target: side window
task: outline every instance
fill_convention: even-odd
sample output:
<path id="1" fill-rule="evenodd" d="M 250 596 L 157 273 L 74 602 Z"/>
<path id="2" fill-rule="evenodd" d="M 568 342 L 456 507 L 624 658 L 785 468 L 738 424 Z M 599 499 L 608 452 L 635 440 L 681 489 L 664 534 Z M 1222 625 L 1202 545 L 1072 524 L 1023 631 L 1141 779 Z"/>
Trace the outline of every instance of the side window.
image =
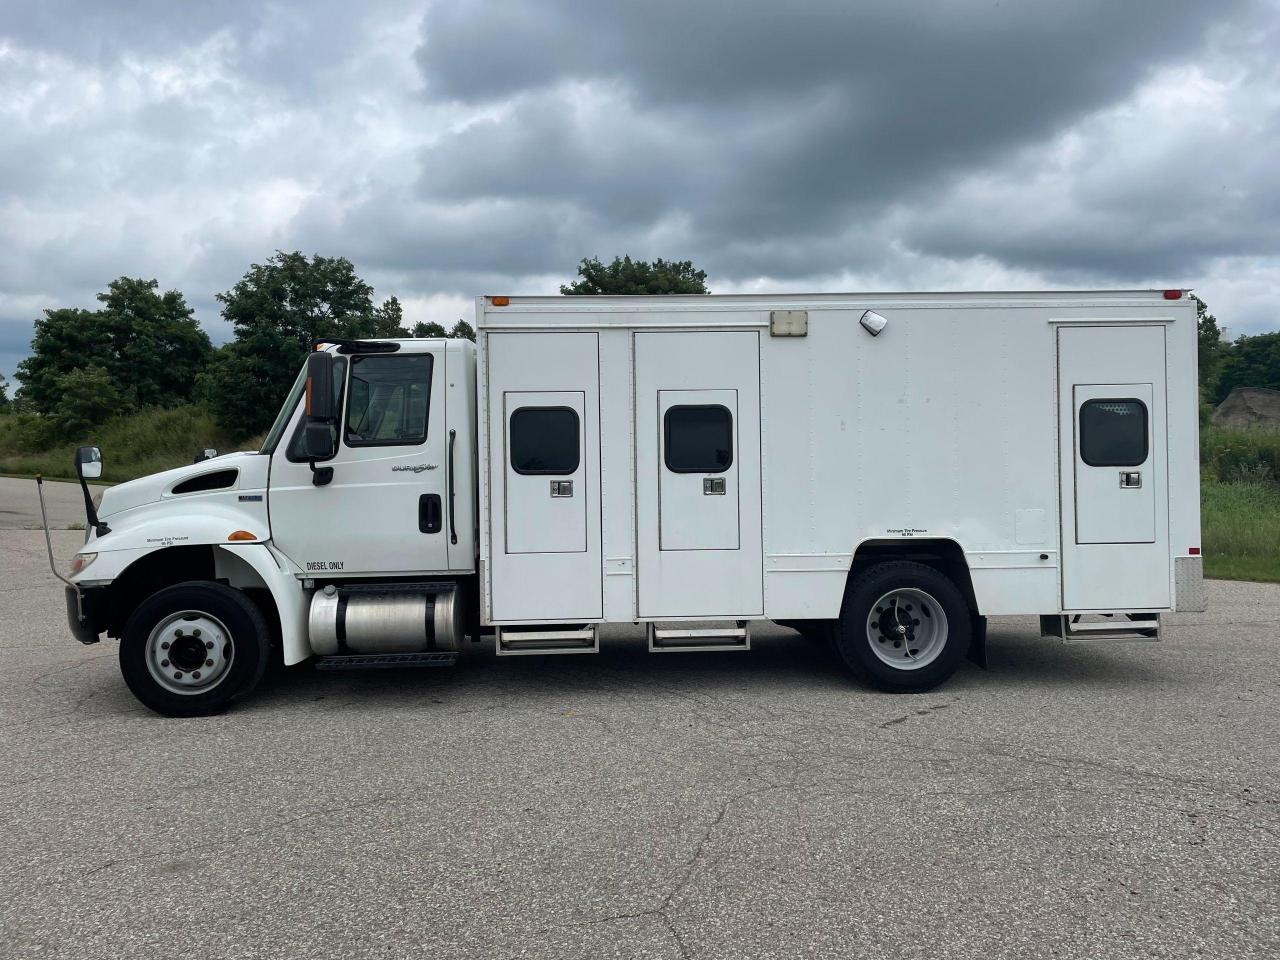
<path id="1" fill-rule="evenodd" d="M 334 362 L 333 380 L 334 400 L 334 409 L 341 411 L 348 363 L 346 356 L 336 356 Z M 299 420 L 286 449 L 286 456 L 289 461 L 298 463 L 307 462 L 308 458 L 303 448 L 303 421 Z M 334 440 L 334 449 L 337 450 L 337 424 L 330 427 Z M 300 402 L 302 392 L 300 388 L 298 402 Z M 298 383 L 303 383 L 305 372 Z"/>
<path id="2" fill-rule="evenodd" d="M 354 356 L 352 362 L 344 441 L 349 447 L 421 444 L 426 439 L 433 359 L 431 354 L 395 355 Z"/>
<path id="3" fill-rule="evenodd" d="M 511 414 L 509 429 L 511 466 L 517 473 L 527 475 L 568 475 L 576 472 L 580 463 L 580 424 L 577 412 L 568 407 L 521 407 Z"/>
<path id="4" fill-rule="evenodd" d="M 1090 466 L 1136 466 L 1146 462 L 1149 453 L 1148 430 L 1148 412 L 1144 403 L 1137 399 L 1091 399 L 1081 405 L 1079 416 L 1080 450 L 1083 461 Z"/>
<path id="5" fill-rule="evenodd" d="M 664 416 L 665 462 L 668 469 L 676 473 L 719 473 L 727 471 L 733 461 L 733 425 L 731 412 L 723 405 L 679 405 L 670 407 Z"/>

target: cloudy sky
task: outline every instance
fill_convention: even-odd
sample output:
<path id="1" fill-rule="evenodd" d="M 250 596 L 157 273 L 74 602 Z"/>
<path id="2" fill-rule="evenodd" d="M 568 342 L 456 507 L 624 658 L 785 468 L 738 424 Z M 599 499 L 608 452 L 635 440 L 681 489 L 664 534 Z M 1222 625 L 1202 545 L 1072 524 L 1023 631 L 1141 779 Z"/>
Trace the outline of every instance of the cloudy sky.
<path id="1" fill-rule="evenodd" d="M 28 346 L 32 320 L 47 306 L 86 305 L 116 275 L 152 277 L 185 293 L 216 342 L 228 336 L 212 297 L 277 248 L 348 256 L 381 297 L 398 295 L 410 318 L 453 322 L 477 292 L 553 293 L 583 255 L 690 258 L 709 272 L 713 291 L 942 289 L 1194 285 L 1234 334 L 1280 328 L 1280 0 L 914 0 L 583 4 L 552 0 L 176 3 L 171 0 L 0 0 L 0 370 L 9 376 Z"/>

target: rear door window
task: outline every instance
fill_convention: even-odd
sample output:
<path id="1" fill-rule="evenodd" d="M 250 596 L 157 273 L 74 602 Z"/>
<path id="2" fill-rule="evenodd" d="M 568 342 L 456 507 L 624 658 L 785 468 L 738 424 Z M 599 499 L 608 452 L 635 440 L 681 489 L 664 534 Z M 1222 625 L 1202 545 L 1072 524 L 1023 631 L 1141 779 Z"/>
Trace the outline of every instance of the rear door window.
<path id="1" fill-rule="evenodd" d="M 1148 412 L 1145 404 L 1136 398 L 1117 398 L 1113 399 L 1092 399 L 1082 403 L 1079 414 L 1080 456 L 1087 465 L 1100 467 L 1119 466 L 1137 466 L 1145 463 L 1149 455 Z"/>

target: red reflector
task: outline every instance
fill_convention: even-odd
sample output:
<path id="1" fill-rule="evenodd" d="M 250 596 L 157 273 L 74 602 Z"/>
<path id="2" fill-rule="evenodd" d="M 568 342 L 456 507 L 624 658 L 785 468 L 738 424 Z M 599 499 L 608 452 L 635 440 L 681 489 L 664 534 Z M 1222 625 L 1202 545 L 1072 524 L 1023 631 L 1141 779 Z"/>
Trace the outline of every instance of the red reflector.
<path id="1" fill-rule="evenodd" d="M 1188 547 L 1188 554 L 1194 556 L 1201 554 L 1201 547 Z"/>
<path id="2" fill-rule="evenodd" d="M 1177 300 L 1182 299 L 1183 291 L 1179 289 L 1170 289 L 1163 292 L 1164 299 L 1169 300 Z"/>

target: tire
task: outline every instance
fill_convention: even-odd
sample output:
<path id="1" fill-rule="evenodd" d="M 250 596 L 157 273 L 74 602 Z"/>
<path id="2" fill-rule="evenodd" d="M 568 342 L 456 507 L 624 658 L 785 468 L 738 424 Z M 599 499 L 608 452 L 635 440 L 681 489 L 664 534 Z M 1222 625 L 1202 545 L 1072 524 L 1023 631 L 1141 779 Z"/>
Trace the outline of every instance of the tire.
<path id="1" fill-rule="evenodd" d="M 119 659 L 124 682 L 141 703 L 160 714 L 171 717 L 189 717 L 213 714 L 225 709 L 232 700 L 248 694 L 257 686 L 266 669 L 270 652 L 269 632 L 261 612 L 251 600 L 238 590 L 213 582 L 195 581 L 164 588 L 143 601 L 128 619 L 120 642 Z"/>
<path id="2" fill-rule="evenodd" d="M 961 592 L 948 577 L 931 567 L 916 562 L 892 561 L 875 565 L 858 576 L 848 588 L 834 632 L 835 647 L 846 666 L 857 677 L 884 691 L 905 693 L 924 692 L 941 684 L 957 670 L 969 647 L 971 636 L 971 614 Z"/>

